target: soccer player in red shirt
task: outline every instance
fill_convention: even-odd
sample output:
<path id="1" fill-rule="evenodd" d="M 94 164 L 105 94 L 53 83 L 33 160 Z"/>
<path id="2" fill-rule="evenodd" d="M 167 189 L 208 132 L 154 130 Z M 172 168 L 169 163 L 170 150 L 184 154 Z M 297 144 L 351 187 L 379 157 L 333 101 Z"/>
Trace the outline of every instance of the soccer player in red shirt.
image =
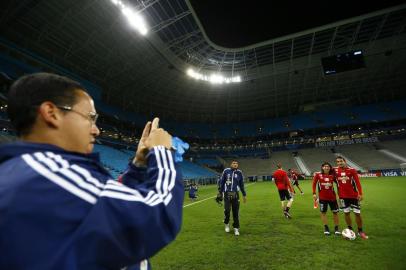
<path id="1" fill-rule="evenodd" d="M 314 174 L 312 186 L 314 200 L 318 199 L 317 198 L 316 191 L 316 185 L 318 190 L 319 203 L 321 215 L 321 219 L 324 225 L 324 235 L 329 236 L 330 232 L 326 215 L 326 213 L 329 205 L 333 215 L 333 219 L 335 227 L 335 235 L 342 235 L 338 228 L 339 224 L 339 220 L 338 213 L 339 211 L 333 184 L 335 183 L 335 178 L 334 171 L 330 163 L 324 162 L 321 166 L 321 171 Z"/>
<path id="2" fill-rule="evenodd" d="M 358 235 L 363 239 L 368 239 L 368 237 L 363 231 L 362 227 L 363 223 L 361 218 L 360 203 L 363 197 L 362 188 L 359 179 L 357 171 L 353 168 L 348 167 L 345 159 L 340 156 L 336 156 L 336 163 L 338 167 L 334 168 L 335 172 L 340 202 L 341 208 L 343 209 L 345 216 L 345 220 L 348 226 L 348 228 L 352 230 L 352 222 L 350 214 L 351 209 L 355 213 L 355 218 L 358 228 Z"/>
<path id="3" fill-rule="evenodd" d="M 304 193 L 300 187 L 299 186 L 298 177 L 299 179 L 299 173 L 296 171 L 292 169 L 289 169 L 288 171 L 288 175 L 291 179 L 292 183 L 292 188 L 294 189 L 293 185 L 294 186 L 298 186 L 297 187 L 301 193 L 301 195 L 304 195 Z"/>
<path id="4" fill-rule="evenodd" d="M 281 204 L 284 216 L 289 219 L 291 218 L 289 211 L 292 205 L 293 201 L 293 199 L 290 193 L 295 193 L 291 185 L 288 177 L 286 171 L 283 170 L 281 164 L 278 164 L 277 167 L 278 168 L 273 174 L 273 178 L 277 187 L 279 194 L 281 202 Z M 286 205 L 286 208 L 285 205 L 285 201 L 288 201 Z"/>

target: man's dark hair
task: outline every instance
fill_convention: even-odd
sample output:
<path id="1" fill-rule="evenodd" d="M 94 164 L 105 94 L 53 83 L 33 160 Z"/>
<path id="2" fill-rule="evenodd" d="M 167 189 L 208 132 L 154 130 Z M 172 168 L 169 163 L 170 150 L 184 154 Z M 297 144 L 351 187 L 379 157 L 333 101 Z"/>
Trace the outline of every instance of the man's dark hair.
<path id="1" fill-rule="evenodd" d="M 336 160 L 339 159 L 343 159 L 341 160 L 346 161 L 345 158 L 344 158 L 341 156 L 336 156 Z"/>
<path id="2" fill-rule="evenodd" d="M 18 136 L 29 134 L 37 116 L 37 109 L 43 102 L 48 101 L 61 106 L 61 105 L 72 106 L 76 103 L 76 97 L 75 90 L 78 89 L 86 91 L 83 86 L 79 83 L 66 77 L 48 73 L 34 73 L 20 78 L 12 84 L 8 94 L 8 108 L 7 112 L 10 119 L 16 130 Z"/>
<path id="3" fill-rule="evenodd" d="M 329 173 L 327 174 L 332 175 L 336 174 L 335 173 L 335 172 L 332 166 L 329 162 L 323 162 L 321 166 L 321 173 L 325 172 L 323 171 L 323 167 L 326 165 L 328 165 L 330 168 Z"/>
<path id="4" fill-rule="evenodd" d="M 282 166 L 279 162 L 277 165 L 278 170 L 279 169 L 283 168 L 282 167 Z"/>

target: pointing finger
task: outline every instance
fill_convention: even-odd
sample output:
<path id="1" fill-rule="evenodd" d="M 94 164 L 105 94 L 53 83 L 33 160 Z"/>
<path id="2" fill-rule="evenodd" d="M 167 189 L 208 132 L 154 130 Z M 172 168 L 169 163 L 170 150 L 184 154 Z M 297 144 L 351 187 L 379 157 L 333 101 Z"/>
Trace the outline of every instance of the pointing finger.
<path id="1" fill-rule="evenodd" d="M 151 127 L 151 131 L 154 130 L 158 129 L 159 125 L 159 117 L 158 119 L 157 117 L 153 119 Z"/>
<path id="2" fill-rule="evenodd" d="M 148 121 L 145 126 L 142 134 L 142 138 L 144 138 L 148 137 L 149 134 L 151 129 L 151 123 L 152 122 Z"/>

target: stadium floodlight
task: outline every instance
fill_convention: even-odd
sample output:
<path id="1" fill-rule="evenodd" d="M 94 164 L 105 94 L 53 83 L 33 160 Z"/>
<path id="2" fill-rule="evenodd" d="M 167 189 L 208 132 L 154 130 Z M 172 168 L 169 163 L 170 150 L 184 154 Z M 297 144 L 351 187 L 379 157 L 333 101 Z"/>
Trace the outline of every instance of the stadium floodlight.
<path id="1" fill-rule="evenodd" d="M 144 19 L 138 12 L 133 10 L 131 7 L 127 7 L 122 1 L 118 0 L 111 0 L 111 1 L 114 5 L 118 6 L 123 14 L 127 19 L 130 25 L 135 29 L 142 35 L 146 35 L 148 31 L 147 27 L 148 28 L 146 23 Z"/>
<path id="2" fill-rule="evenodd" d="M 222 75 L 218 73 L 214 73 L 209 75 L 202 74 L 193 70 L 194 69 L 189 68 L 186 73 L 189 76 L 197 80 L 200 80 L 209 82 L 215 84 L 220 84 L 227 83 L 225 84 L 241 82 L 242 81 L 240 76 L 229 77 L 225 77 Z"/>
<path id="3" fill-rule="evenodd" d="M 225 79 L 224 77 L 219 74 L 212 74 L 211 76 L 210 74 L 209 80 L 210 82 L 215 84 L 218 83 L 218 84 L 222 83 Z"/>

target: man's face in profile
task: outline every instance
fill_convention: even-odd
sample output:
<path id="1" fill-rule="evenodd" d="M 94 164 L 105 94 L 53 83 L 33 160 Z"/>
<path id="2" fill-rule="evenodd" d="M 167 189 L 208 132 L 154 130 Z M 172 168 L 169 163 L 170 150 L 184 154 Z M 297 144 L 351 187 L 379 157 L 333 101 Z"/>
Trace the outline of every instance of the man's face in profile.
<path id="1" fill-rule="evenodd" d="M 66 111 L 63 117 L 63 124 L 61 129 L 63 138 L 66 144 L 66 150 L 71 151 L 77 152 L 85 154 L 91 153 L 94 147 L 95 139 L 99 134 L 99 130 L 94 122 L 90 116 L 96 112 L 92 98 L 86 93 L 84 91 L 78 90 L 77 93 L 77 101 L 72 107 L 72 111 Z"/>

